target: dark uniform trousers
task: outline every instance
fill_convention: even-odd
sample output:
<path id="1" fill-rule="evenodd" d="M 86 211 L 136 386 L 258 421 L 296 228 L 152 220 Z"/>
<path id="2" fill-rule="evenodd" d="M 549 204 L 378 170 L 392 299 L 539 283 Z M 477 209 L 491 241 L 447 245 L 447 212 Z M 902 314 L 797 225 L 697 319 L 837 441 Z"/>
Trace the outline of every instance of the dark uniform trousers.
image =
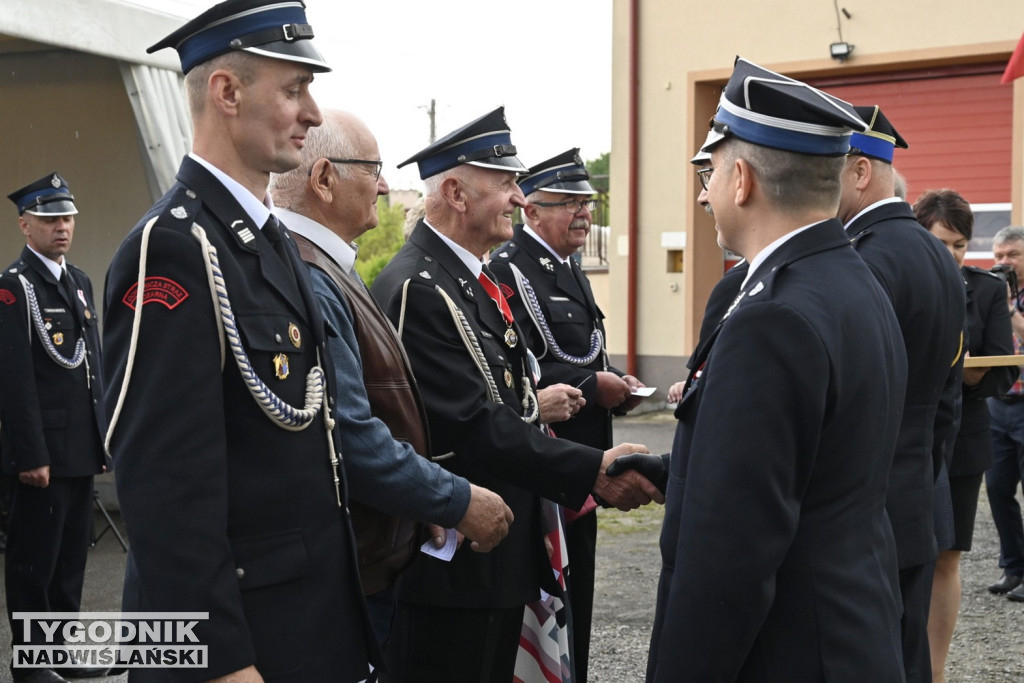
<path id="1" fill-rule="evenodd" d="M 230 345 L 221 357 L 221 338 L 202 249 L 191 228 L 200 226 L 214 247 L 233 315 L 238 341 L 255 375 L 288 406 L 304 407 L 307 375 L 316 364 L 327 365 L 323 325 L 305 267 L 286 231 L 279 253 L 225 187 L 193 158 L 184 159 L 175 184 L 119 247 L 107 276 L 104 334 L 110 369 L 106 402 L 111 408 L 111 449 L 118 466 L 117 484 L 122 513 L 132 542 L 125 579 L 123 605 L 127 611 L 207 611 L 210 617 L 195 628 L 196 637 L 209 648 L 209 665 L 203 677 L 214 677 L 255 664 L 265 679 L 279 681 L 359 681 L 367 675 L 367 661 L 379 661 L 359 582 L 354 539 L 347 511 L 343 468 L 331 465 L 329 443 L 320 408 L 305 429 L 288 431 L 268 417 L 247 386 Z M 184 680 L 187 671 L 138 669 L 131 680 Z M 138 276 L 145 223 L 155 219 L 146 250 L 146 277 L 139 292 Z M 131 377 L 126 377 L 136 307 L 142 311 Z M 326 371 L 328 397 L 333 397 L 332 374 Z"/>
<path id="2" fill-rule="evenodd" d="M 889 296 L 902 331 L 908 362 L 906 397 L 900 433 L 893 461 L 886 507 L 893 527 L 900 567 L 900 585 L 904 603 L 903 650 L 908 683 L 931 681 L 927 623 L 932 578 L 937 551 L 933 510 L 933 489 L 947 454 L 952 454 L 959 418 L 962 366 L 962 335 L 965 318 L 965 294 L 963 277 L 942 244 L 916 222 L 911 206 L 905 202 L 891 202 L 874 207 L 858 217 L 846 228 L 853 244 Z"/>
<path id="3" fill-rule="evenodd" d="M 501 495 L 516 516 L 506 539 L 490 553 L 474 553 L 465 543 L 449 563 L 422 555 L 398 581 L 399 607 L 387 654 L 393 681 L 511 681 L 524 605 L 539 598 L 539 589 L 558 594 L 543 542 L 538 495 L 578 510 L 590 493 L 603 454 L 601 450 L 550 437 L 522 418 L 531 411 L 522 402 L 532 390 L 523 342 L 510 336 L 522 337 L 518 326 L 509 327 L 472 272 L 424 221 L 419 222 L 410 239 L 376 279 L 371 290 L 388 317 L 398 327 L 426 406 L 431 438 L 431 454 L 445 468 Z M 474 338 L 479 350 L 468 351 L 464 335 Z M 485 666 L 481 654 L 494 652 L 494 663 Z"/>
<path id="4" fill-rule="evenodd" d="M 622 372 L 608 365 L 605 344 L 589 363 L 573 363 L 558 357 L 537 327 L 537 323 L 547 325 L 559 348 L 568 356 L 585 359 L 591 350 L 592 334 L 596 329 L 604 338 L 603 314 L 597 305 L 589 282 L 577 264 L 561 264 L 544 245 L 517 224 L 512 240 L 496 249 L 492 255 L 491 268 L 505 287 L 513 313 L 541 367 L 540 387 L 563 383 L 580 388 L 587 403 L 581 411 L 568 421 L 550 425 L 558 437 L 604 450 L 612 448 L 612 412 L 598 405 L 595 373 L 608 370 L 622 376 Z M 577 683 L 586 683 L 594 594 L 597 515 L 592 512 L 570 521 L 566 527 L 566 541 L 569 560 L 569 590 L 571 610 L 574 670 Z M 528 308 L 528 303 L 511 269 L 513 265 L 521 272 L 534 292 L 540 312 L 536 323 Z"/>
<path id="5" fill-rule="evenodd" d="M 102 392 L 98 329 L 91 282 L 85 273 L 68 262 L 61 280 L 56 279 L 39 257 L 26 247 L 19 258 L 0 276 L 0 376 L 4 376 L 5 389 L 0 396 L 3 466 L 4 474 L 16 479 L 17 473 L 48 465 L 50 469 L 50 486 L 41 489 L 18 482 L 13 484 L 5 565 L 8 615 L 23 611 L 52 611 L 75 612 L 79 610 L 92 522 L 93 475 L 101 472 L 107 463 L 101 441 L 106 424 L 101 405 Z M 33 627 L 27 642 L 23 636 L 22 622 L 12 622 L 13 644 L 46 644 L 41 628 Z M 85 341 L 84 357 L 76 369 L 67 367 L 54 358 L 74 359 L 78 339 Z M 19 276 L 29 283 L 37 302 L 39 322 L 29 322 L 30 300 Z"/>

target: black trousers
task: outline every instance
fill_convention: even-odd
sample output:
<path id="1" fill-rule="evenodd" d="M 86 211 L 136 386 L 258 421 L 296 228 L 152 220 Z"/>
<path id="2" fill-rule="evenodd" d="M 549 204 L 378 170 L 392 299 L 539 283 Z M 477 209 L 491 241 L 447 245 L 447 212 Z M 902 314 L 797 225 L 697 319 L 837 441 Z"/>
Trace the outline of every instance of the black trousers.
<path id="1" fill-rule="evenodd" d="M 512 682 L 525 605 L 504 609 L 482 609 L 452 608 L 416 605 L 400 601 L 386 650 L 387 674 L 379 676 L 382 683 L 479 683 Z"/>
<path id="2" fill-rule="evenodd" d="M 27 642 L 24 637 L 22 621 L 13 622 L 14 612 L 79 612 L 92 523 L 93 476 L 51 479 L 47 488 L 39 488 L 17 483 L 12 496 L 5 563 L 5 576 L 8 616 L 11 621 L 13 644 L 46 644 L 43 630 L 37 626 L 32 628 Z"/>
<path id="3" fill-rule="evenodd" d="M 904 612 L 901 622 L 903 657 L 907 683 L 931 683 L 932 678 L 930 652 L 927 634 L 927 626 L 934 574 L 935 562 L 898 571 Z"/>
<path id="4" fill-rule="evenodd" d="M 594 599 L 595 571 L 595 558 L 597 531 L 597 512 L 590 512 L 566 525 L 566 543 L 569 562 L 568 584 L 571 609 L 573 648 L 573 666 L 576 683 L 586 683 Z"/>

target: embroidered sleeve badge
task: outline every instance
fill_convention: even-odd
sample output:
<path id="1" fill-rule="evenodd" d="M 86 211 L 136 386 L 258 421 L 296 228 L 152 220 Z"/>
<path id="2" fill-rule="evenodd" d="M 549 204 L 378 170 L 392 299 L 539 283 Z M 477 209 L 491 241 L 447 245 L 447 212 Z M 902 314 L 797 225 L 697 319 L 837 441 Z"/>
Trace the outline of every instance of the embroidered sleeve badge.
<path id="1" fill-rule="evenodd" d="M 4 289 L 0 289 L 0 303 L 2 303 L 9 306 L 14 304 L 18 300 L 15 296 L 10 290 Z"/>
<path id="2" fill-rule="evenodd" d="M 189 294 L 183 287 L 174 281 L 167 278 L 154 276 L 145 278 L 142 299 L 142 306 L 153 302 L 159 303 L 172 310 L 188 298 Z M 138 299 L 137 283 L 129 288 L 122 298 L 122 302 L 131 309 L 135 311 Z"/>

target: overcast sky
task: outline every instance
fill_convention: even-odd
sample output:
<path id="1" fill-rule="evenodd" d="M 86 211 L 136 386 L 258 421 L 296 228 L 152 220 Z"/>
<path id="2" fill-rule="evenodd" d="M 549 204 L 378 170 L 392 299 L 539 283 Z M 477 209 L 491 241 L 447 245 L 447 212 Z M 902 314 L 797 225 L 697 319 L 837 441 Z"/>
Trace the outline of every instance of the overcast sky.
<path id="1" fill-rule="evenodd" d="M 306 0 L 307 16 L 316 34 L 314 41 L 334 71 L 317 76 L 312 91 L 321 107 L 349 109 L 364 119 L 378 138 L 385 165 L 384 173 L 393 189 L 422 188 L 414 165 L 398 170 L 394 166 L 429 143 L 428 107 L 432 98 L 436 101 L 436 131 L 438 138 L 503 103 L 520 160 L 529 166 L 577 145 L 586 160 L 611 150 L 611 0 L 520 0 L 512 4 L 481 0 L 445 0 L 433 3 L 420 0 L 379 0 L 361 3 L 332 0 Z M 190 19 L 215 3 L 207 0 L 125 0 Z"/>

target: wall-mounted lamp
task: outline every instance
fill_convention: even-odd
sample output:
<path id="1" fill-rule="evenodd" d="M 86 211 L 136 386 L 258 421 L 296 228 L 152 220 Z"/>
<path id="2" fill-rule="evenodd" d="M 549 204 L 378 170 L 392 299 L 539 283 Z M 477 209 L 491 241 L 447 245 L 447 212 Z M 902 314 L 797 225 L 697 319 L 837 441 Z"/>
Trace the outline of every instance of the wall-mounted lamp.
<path id="1" fill-rule="evenodd" d="M 830 44 L 830 54 L 832 58 L 840 62 L 846 61 L 849 58 L 853 51 L 855 46 L 846 42 L 834 42 Z"/>

